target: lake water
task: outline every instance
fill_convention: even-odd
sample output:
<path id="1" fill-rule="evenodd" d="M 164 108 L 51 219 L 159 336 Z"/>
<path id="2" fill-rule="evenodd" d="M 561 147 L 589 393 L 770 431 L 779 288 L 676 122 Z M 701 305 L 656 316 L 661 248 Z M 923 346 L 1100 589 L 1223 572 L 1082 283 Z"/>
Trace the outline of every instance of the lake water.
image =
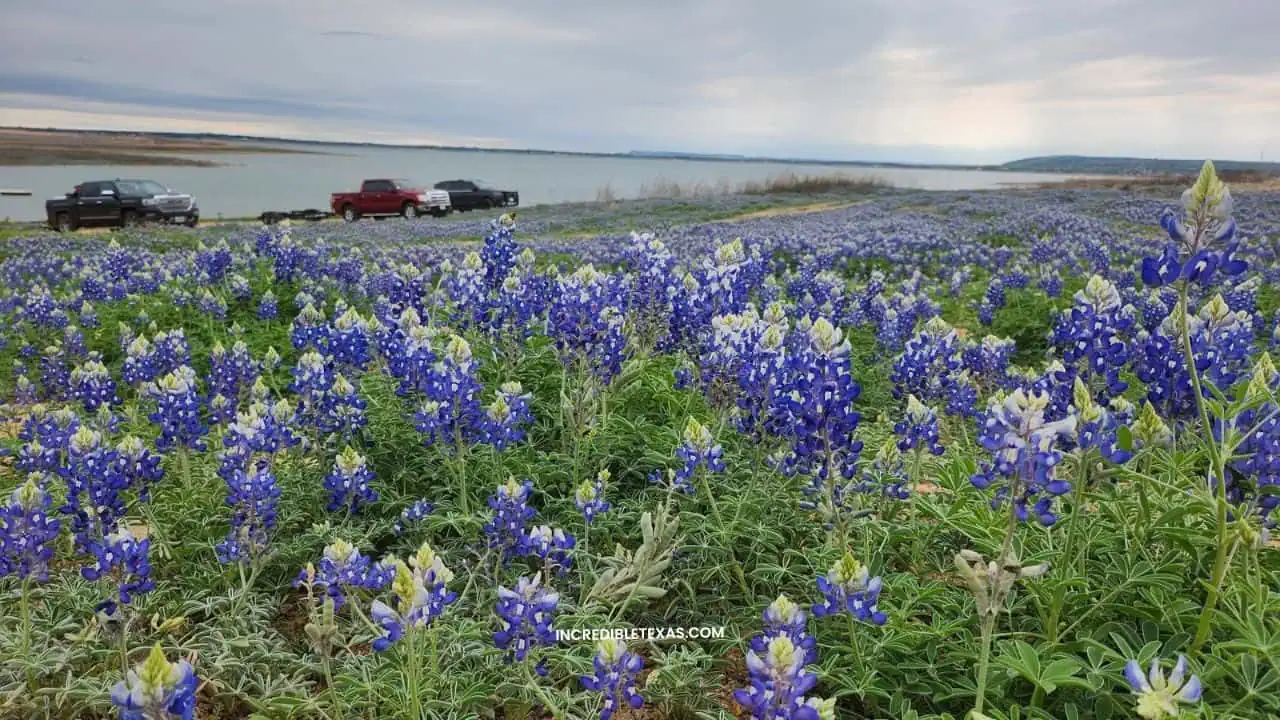
<path id="1" fill-rule="evenodd" d="M 605 186 L 619 199 L 641 196 L 645 188 L 663 182 L 734 186 L 747 181 L 761 181 L 780 174 L 873 176 L 885 179 L 896 186 L 932 190 L 971 190 L 996 188 L 1009 183 L 1055 182 L 1069 178 L 1063 175 L 932 169 L 870 168 L 782 163 L 583 156 L 445 150 L 327 146 L 318 148 L 328 154 L 183 154 L 190 157 L 225 163 L 224 167 L 110 166 L 0 166 L 0 188 L 33 191 L 31 198 L 0 198 L 0 219 L 37 220 L 44 218 L 44 200 L 69 192 L 79 182 L 114 177 L 148 178 L 196 196 L 203 218 L 255 216 L 266 210 L 327 209 L 330 193 L 358 189 L 361 179 L 381 177 L 407 178 L 428 187 L 441 180 L 478 177 L 506 189 L 519 191 L 522 205 L 596 200 Z"/>

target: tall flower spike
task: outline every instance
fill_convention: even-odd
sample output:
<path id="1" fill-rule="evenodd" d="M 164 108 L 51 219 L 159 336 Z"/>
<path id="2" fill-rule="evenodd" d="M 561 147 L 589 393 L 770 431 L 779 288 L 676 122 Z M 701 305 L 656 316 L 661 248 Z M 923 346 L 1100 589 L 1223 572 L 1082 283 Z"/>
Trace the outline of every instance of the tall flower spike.
<path id="1" fill-rule="evenodd" d="M 599 716 L 600 720 L 610 720 L 624 702 L 634 710 L 643 706 L 644 700 L 635 687 L 637 676 L 644 666 L 643 657 L 628 650 L 625 643 L 609 638 L 599 641 L 593 663 L 594 674 L 581 677 L 582 686 L 589 691 L 601 693 L 604 701 Z"/>

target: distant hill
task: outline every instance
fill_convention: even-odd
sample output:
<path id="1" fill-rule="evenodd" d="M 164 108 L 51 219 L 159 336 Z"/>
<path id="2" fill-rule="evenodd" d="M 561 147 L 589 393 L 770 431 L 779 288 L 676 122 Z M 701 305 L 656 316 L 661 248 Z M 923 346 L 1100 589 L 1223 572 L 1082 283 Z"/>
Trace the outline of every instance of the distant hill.
<path id="1" fill-rule="evenodd" d="M 1062 155 L 1025 158 L 1002 164 L 999 169 L 1009 171 L 1051 173 L 1093 174 L 1142 176 L 1153 175 L 1184 175 L 1197 174 L 1204 160 L 1195 160 L 1119 157 L 1100 157 Z M 1247 172 L 1280 175 L 1280 163 L 1247 161 L 1213 160 L 1217 170 L 1229 172 Z"/>

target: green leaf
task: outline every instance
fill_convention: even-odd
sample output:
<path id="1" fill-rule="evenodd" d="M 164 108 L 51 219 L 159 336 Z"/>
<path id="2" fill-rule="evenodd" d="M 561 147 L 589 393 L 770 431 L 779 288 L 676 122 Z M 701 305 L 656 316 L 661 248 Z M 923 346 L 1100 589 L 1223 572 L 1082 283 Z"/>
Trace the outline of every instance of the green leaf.
<path id="1" fill-rule="evenodd" d="M 1131 430 L 1128 426 L 1120 426 L 1117 430 L 1117 443 L 1121 449 L 1132 452 L 1133 448 L 1133 438 Z"/>

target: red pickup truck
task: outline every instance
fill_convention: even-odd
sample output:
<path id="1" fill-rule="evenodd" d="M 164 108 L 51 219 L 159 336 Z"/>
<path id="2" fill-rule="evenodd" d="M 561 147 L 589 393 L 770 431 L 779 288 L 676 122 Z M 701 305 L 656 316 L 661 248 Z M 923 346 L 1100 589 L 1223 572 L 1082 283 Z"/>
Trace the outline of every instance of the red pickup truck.
<path id="1" fill-rule="evenodd" d="M 426 190 L 405 180 L 395 179 L 368 179 L 363 182 L 359 192 L 334 193 L 331 197 L 331 209 L 348 222 L 355 222 L 363 216 L 381 217 L 397 215 L 412 219 L 424 214 L 440 217 L 449 213 L 452 207 L 448 191 Z"/>

